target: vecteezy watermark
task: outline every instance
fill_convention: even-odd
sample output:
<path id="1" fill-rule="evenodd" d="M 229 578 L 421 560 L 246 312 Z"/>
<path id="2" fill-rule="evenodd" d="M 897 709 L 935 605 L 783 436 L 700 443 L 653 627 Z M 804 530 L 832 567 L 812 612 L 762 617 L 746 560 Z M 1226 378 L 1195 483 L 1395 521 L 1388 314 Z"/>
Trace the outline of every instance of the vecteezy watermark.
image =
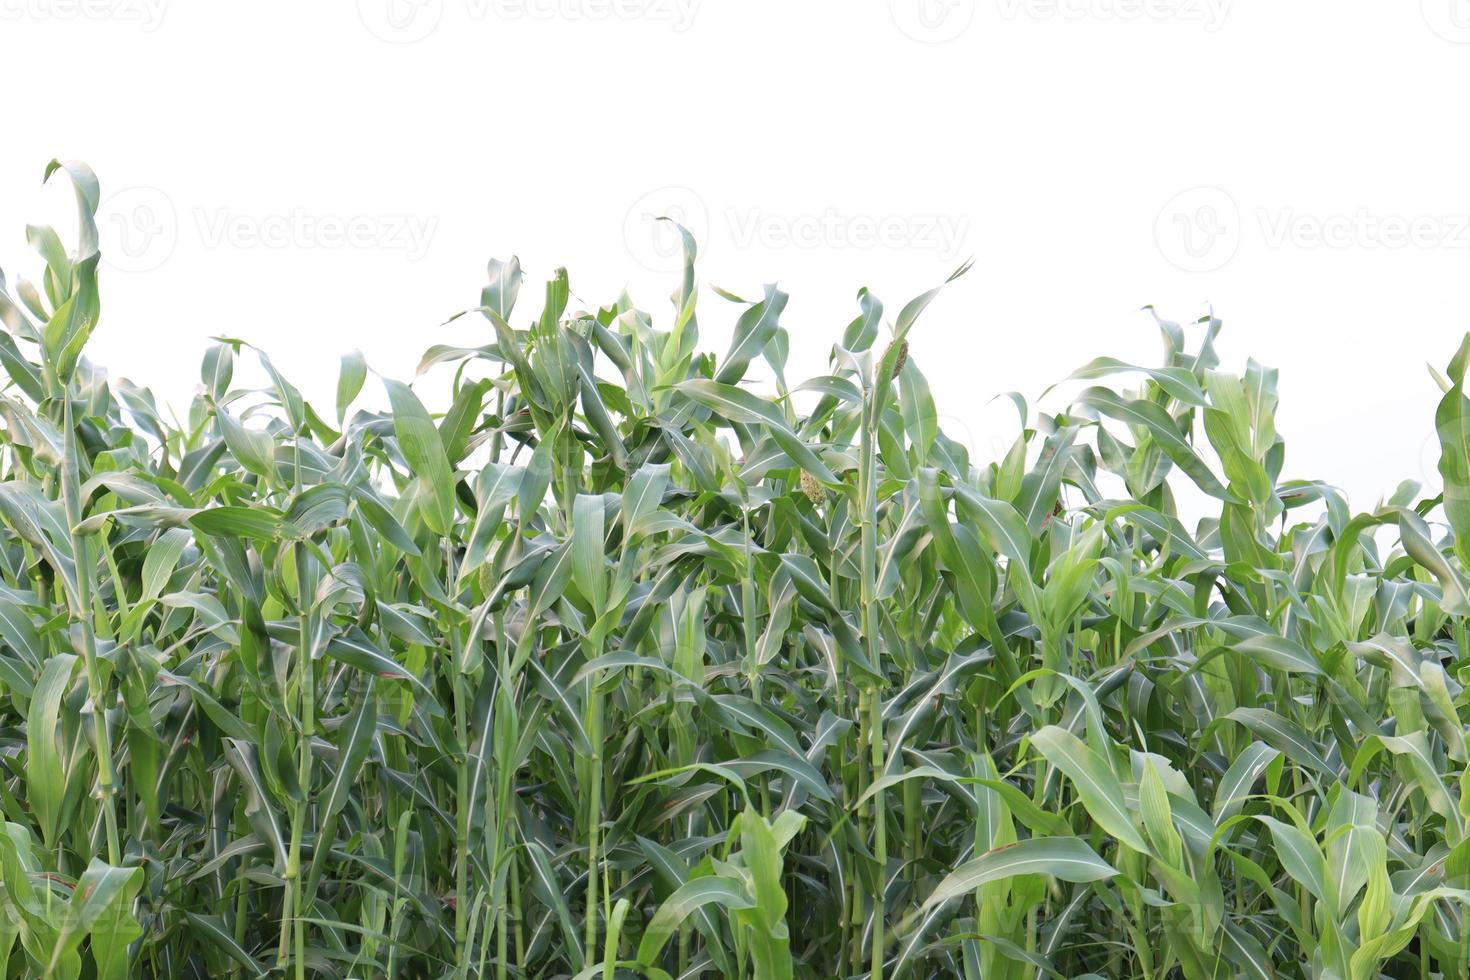
<path id="1" fill-rule="evenodd" d="M 1421 13 L 1425 21 L 1438 36 L 1453 43 L 1470 43 L 1470 0 L 1420 0 Z"/>
<path id="2" fill-rule="evenodd" d="M 1402 216 L 1398 215 L 1381 215 L 1361 208 L 1350 214 L 1324 216 L 1298 213 L 1292 207 L 1272 210 L 1260 209 L 1258 215 L 1262 236 L 1268 247 L 1389 249 L 1414 248 L 1421 249 L 1470 248 L 1470 215 L 1447 216 L 1437 215 Z"/>
<path id="3" fill-rule="evenodd" d="M 158 268 L 171 256 L 179 241 L 179 223 L 177 211 L 168 195 L 155 186 L 131 186 L 109 194 L 100 203 L 97 216 L 99 242 L 104 260 L 110 266 L 124 272 L 146 272 Z"/>
<path id="4" fill-rule="evenodd" d="M 1227 19 L 1233 0 L 996 0 L 1001 17 L 1006 20 L 1030 19 L 1038 20 L 1091 21 L 1171 21 L 1199 24 L 1208 34 L 1219 30 Z"/>
<path id="5" fill-rule="evenodd" d="M 709 210 L 702 197 L 692 189 L 679 185 L 667 185 L 644 194 L 630 207 L 625 216 L 623 229 L 625 244 L 633 258 L 650 271 L 665 273 L 681 269 L 683 262 L 683 243 L 675 224 L 688 230 L 701 249 L 708 249 L 710 227 Z"/>
<path id="6" fill-rule="evenodd" d="M 710 208 L 698 193 L 684 185 L 668 185 L 643 194 L 626 212 L 623 235 L 630 254 L 646 268 L 656 272 L 674 272 L 682 266 L 684 245 L 676 224 L 689 231 L 703 255 L 714 245 L 775 250 L 791 248 L 841 250 L 883 249 L 931 251 L 946 262 L 960 257 L 971 223 L 969 216 L 936 213 L 875 215 L 844 212 L 835 208 L 806 213 L 781 213 L 757 207 L 728 207 L 712 222 Z"/>
<path id="7" fill-rule="evenodd" d="M 208 248 L 227 246 L 239 249 L 263 248 L 350 249 L 399 250 L 405 253 L 411 262 L 425 256 L 438 223 L 438 218 L 403 214 L 342 216 L 313 214 L 299 207 L 290 213 L 261 215 L 237 213 L 226 208 L 195 210 L 195 220 L 201 242 Z"/>
<path id="8" fill-rule="evenodd" d="M 452 14 L 476 23 L 491 21 L 504 23 L 522 21 L 642 21 L 668 24 L 675 33 L 687 31 L 693 24 L 702 0 L 449 0 Z M 390 43 L 405 44 L 423 40 L 437 29 L 444 17 L 446 0 L 357 0 L 358 14 L 363 24 L 372 34 Z"/>
<path id="9" fill-rule="evenodd" d="M 1366 208 L 1328 214 L 1302 212 L 1293 207 L 1257 207 L 1246 220 L 1234 198 L 1220 187 L 1196 187 L 1176 195 L 1159 213 L 1154 230 L 1161 255 L 1184 272 L 1208 272 L 1220 269 L 1233 258 L 1247 233 L 1267 248 L 1396 250 L 1401 249 L 1470 249 L 1470 215 L 1407 215 L 1382 213 Z"/>
<path id="10" fill-rule="evenodd" d="M 879 248 L 934 251 L 945 262 L 959 257 L 969 230 L 969 216 L 936 214 L 874 216 L 846 214 L 831 207 L 820 213 L 792 215 L 771 213 L 759 208 L 731 208 L 726 211 L 726 221 L 733 244 L 741 248 L 758 246 L 770 249 L 789 248 L 864 249 Z"/>
<path id="11" fill-rule="evenodd" d="M 1181 192 L 1173 197 L 1158 213 L 1155 224 L 1155 238 L 1158 248 L 1165 258 L 1177 267 L 1187 272 L 1209 272 L 1221 268 L 1233 258 L 1239 246 L 1242 233 L 1240 210 L 1233 197 L 1221 188 L 1212 186 L 1199 186 Z"/>
<path id="12" fill-rule="evenodd" d="M 464 0 L 471 18 L 477 20 L 491 18 L 504 21 L 529 20 L 644 21 L 666 23 L 677 33 L 687 31 L 693 24 L 702 0 Z"/>
<path id="13" fill-rule="evenodd" d="M 938 44 L 953 40 L 963 34 L 975 19 L 977 0 L 889 0 L 890 16 L 900 31 L 910 38 L 923 43 Z"/>
<path id="14" fill-rule="evenodd" d="M 434 32 L 443 18 L 444 0 L 357 0 L 358 16 L 364 27 L 377 38 L 390 43 L 407 44 L 422 40 Z"/>
<path id="15" fill-rule="evenodd" d="M 1171 21 L 1197 24 L 1211 34 L 1224 25 L 1234 0 L 985 0 L 994 5 L 999 18 L 1004 21 L 1030 20 L 1041 21 Z M 917 41 L 936 44 L 955 39 L 969 29 L 977 13 L 977 0 L 889 0 L 890 14 L 895 24 L 904 34 Z"/>
<path id="16" fill-rule="evenodd" d="M 129 187 L 103 198 L 97 219 L 103 261 L 122 272 L 148 272 L 166 263 L 186 232 L 204 248 L 267 249 L 367 249 L 403 252 L 411 262 L 425 256 L 438 225 L 438 218 L 404 214 L 370 215 L 314 214 L 300 207 L 288 213 L 265 214 L 240 212 L 227 208 L 194 208 L 187 212 L 188 221 L 183 221 L 169 196 L 155 187 Z"/>
<path id="17" fill-rule="evenodd" d="M 119 22 L 138 25 L 145 33 L 156 30 L 162 22 L 169 0 L 0 0 L 0 21 Z"/>
<path id="18" fill-rule="evenodd" d="M 1420 446 L 1418 457 L 1420 472 L 1419 484 L 1427 489 L 1429 496 L 1443 490 L 1443 477 L 1439 467 L 1443 449 L 1439 433 L 1432 429 L 1425 437 Z"/>

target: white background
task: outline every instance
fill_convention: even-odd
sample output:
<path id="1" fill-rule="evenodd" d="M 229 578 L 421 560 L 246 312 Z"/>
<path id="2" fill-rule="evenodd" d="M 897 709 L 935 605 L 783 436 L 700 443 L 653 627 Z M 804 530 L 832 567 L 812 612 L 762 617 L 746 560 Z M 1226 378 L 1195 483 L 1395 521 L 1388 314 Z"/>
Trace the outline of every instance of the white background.
<path id="1" fill-rule="evenodd" d="M 976 267 L 933 306 L 913 335 L 912 353 L 930 378 L 947 429 L 987 461 L 1015 435 L 1015 411 L 992 396 L 1014 389 L 1032 396 L 1098 354 L 1155 363 L 1159 336 L 1143 305 L 1184 322 L 1213 309 L 1226 321 L 1220 351 L 1236 371 L 1249 355 L 1280 368 L 1288 476 L 1327 479 L 1367 508 L 1404 478 L 1435 482 L 1432 415 L 1437 393 L 1425 364 L 1444 365 L 1470 320 L 1470 136 L 1461 106 L 1470 76 L 1470 3 L 1208 0 L 273 0 L 0 0 L 0 69 L 8 120 L 0 168 L 0 263 L 10 278 L 37 273 L 23 226 L 43 220 L 74 236 L 69 187 L 39 181 L 52 156 L 86 159 L 103 180 L 104 314 L 90 356 L 183 410 L 210 335 L 236 335 L 256 344 L 327 410 L 341 352 L 361 347 L 377 372 L 408 379 L 429 343 L 486 341 L 482 321 L 441 322 L 477 300 L 487 258 L 519 254 L 529 274 L 520 319 L 540 306 L 540 280 L 565 264 L 580 308 L 611 302 L 623 287 L 667 324 L 671 244 L 646 219 L 667 211 L 682 216 L 700 237 L 704 344 L 722 353 L 736 312 L 709 284 L 749 297 L 775 279 L 790 293 L 791 379 L 820 374 L 864 284 L 896 309 L 972 256 Z"/>

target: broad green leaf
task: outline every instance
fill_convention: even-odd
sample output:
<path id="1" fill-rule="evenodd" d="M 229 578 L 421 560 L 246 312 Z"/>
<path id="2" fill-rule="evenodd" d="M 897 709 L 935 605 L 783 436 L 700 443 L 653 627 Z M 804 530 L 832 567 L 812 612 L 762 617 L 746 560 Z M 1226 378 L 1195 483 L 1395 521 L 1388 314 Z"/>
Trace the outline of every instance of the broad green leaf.
<path id="1" fill-rule="evenodd" d="M 454 481 L 443 442 L 429 415 L 418 398 L 405 384 L 385 378 L 384 382 L 389 394 L 395 432 L 400 449 L 418 481 L 425 504 L 422 511 L 425 522 L 431 530 L 440 535 L 448 534 L 454 523 L 455 505 Z"/>
<path id="2" fill-rule="evenodd" d="M 813 476 L 824 483 L 835 484 L 838 480 L 811 448 L 796 435 L 780 412 L 770 403 L 741 389 L 714 381 L 695 379 L 678 384 L 677 389 L 691 399 L 712 409 L 730 421 L 764 425 L 781 448 L 796 463 Z"/>
<path id="3" fill-rule="evenodd" d="M 1057 726 L 1047 726 L 1031 734 L 1031 742 L 1050 764 L 1063 772 L 1072 783 L 1087 812 L 1102 829 L 1129 847 L 1141 853 L 1148 853 L 1149 849 L 1126 806 L 1122 787 L 1106 761 L 1074 735 Z"/>
<path id="4" fill-rule="evenodd" d="M 46 661 L 32 695 L 26 728 L 27 750 L 26 765 L 28 801 L 40 825 L 41 837 L 50 845 L 56 841 L 63 798 L 66 790 L 66 774 L 60 749 L 61 702 L 70 684 L 78 658 L 69 654 L 57 654 Z"/>
<path id="5" fill-rule="evenodd" d="M 1102 880 L 1116 875 L 1118 870 L 1102 859 L 1080 839 L 1072 837 L 1043 837 L 1024 840 L 989 852 L 964 864 L 946 877 L 924 902 L 922 907 L 927 908 L 966 894 L 985 883 L 1021 875 L 1036 874 L 1047 875 L 1069 882 L 1089 882 Z"/>
<path id="6" fill-rule="evenodd" d="M 676 890 L 662 903 L 644 931 L 639 947 L 637 959 L 642 964 L 651 965 L 656 961 L 662 948 L 680 924 L 690 915 L 706 905 L 715 904 L 733 910 L 754 908 L 756 904 L 743 886 L 735 880 L 722 877 L 704 877 L 690 880 Z"/>
<path id="7" fill-rule="evenodd" d="M 360 392 L 366 379 L 367 369 L 366 360 L 360 350 L 354 350 L 342 355 L 336 392 L 336 410 L 338 423 L 345 419 L 347 410 Z"/>
<path id="8" fill-rule="evenodd" d="M 1078 397 L 1080 401 L 1111 417 L 1146 431 L 1160 448 L 1207 494 L 1225 500 L 1231 499 L 1230 495 L 1181 433 L 1174 419 L 1155 403 L 1139 400 L 1124 400 L 1108 389 L 1094 387 L 1086 390 Z"/>

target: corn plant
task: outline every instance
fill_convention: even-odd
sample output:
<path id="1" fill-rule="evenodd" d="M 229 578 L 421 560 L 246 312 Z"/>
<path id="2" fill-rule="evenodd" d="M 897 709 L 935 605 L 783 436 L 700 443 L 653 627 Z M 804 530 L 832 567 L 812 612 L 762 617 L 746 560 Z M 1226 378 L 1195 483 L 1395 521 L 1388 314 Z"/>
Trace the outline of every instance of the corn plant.
<path id="1" fill-rule="evenodd" d="M 492 261 L 477 303 L 452 319 L 473 345 L 430 347 L 412 384 L 343 357 L 333 406 L 318 408 L 244 339 L 220 338 L 204 355 L 197 393 L 181 418 L 84 356 L 100 317 L 97 178 L 82 163 L 52 163 L 45 178 L 71 182 L 81 218 L 74 245 L 49 228 L 27 229 L 42 264 L 35 280 L 0 281 L 0 806 L 0 956 L 6 975 L 54 977 L 954 977 L 1460 977 L 1470 972 L 1470 788 L 1466 788 L 1470 601 L 1470 338 L 1438 373 L 1441 495 L 1408 483 L 1366 512 L 1325 482 L 1288 478 L 1275 371 L 1253 361 L 1232 370 L 1215 353 L 1220 321 L 1157 322 L 1164 353 L 1159 367 L 1097 358 L 1075 372 L 1065 409 L 1042 413 L 1017 394 L 1018 436 L 1001 459 L 978 459 L 941 429 L 921 364 L 945 353 L 944 324 L 920 322 L 938 287 L 891 312 L 864 289 L 822 375 L 792 384 L 780 289 L 701 303 L 691 236 L 665 321 L 621 298 L 595 310 L 574 309 L 567 273 L 558 270 L 528 313 L 518 260 Z M 735 323 L 723 356 L 700 348 L 700 315 Z M 1191 530 L 1174 494 L 1185 482 L 1211 506 Z M 236 385 L 240 360 L 260 365 L 263 387 Z"/>

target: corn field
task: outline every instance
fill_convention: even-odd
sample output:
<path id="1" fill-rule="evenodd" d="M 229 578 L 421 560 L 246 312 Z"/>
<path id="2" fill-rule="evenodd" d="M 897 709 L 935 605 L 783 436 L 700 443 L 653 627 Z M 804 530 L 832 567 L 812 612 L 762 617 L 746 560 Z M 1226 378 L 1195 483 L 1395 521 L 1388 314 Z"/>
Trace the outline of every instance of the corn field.
<path id="1" fill-rule="evenodd" d="M 1470 666 L 1470 342 L 1436 377 L 1443 495 L 1425 498 L 1413 482 L 1365 513 L 1324 482 L 1285 479 L 1276 372 L 1253 361 L 1234 371 L 1215 355 L 1220 320 L 1159 324 L 1164 358 L 1156 368 L 1099 357 L 1077 370 L 1071 407 L 1050 416 L 1015 395 L 1021 432 L 1001 459 L 977 459 L 941 430 L 921 364 L 944 353 L 940 324 L 917 325 L 937 288 L 892 311 L 865 289 L 832 350 L 828 374 L 791 384 L 779 288 L 746 299 L 721 290 L 700 309 L 692 237 L 665 317 L 621 299 L 594 311 L 574 311 L 564 270 L 528 313 L 519 261 L 493 261 L 470 318 L 482 346 L 430 348 L 418 368 L 452 387 L 431 398 L 344 356 L 334 406 L 314 406 L 247 342 L 224 338 L 204 353 L 198 393 L 181 419 L 83 356 L 99 317 L 98 179 L 82 163 L 52 163 L 45 177 L 73 185 L 81 219 L 73 248 L 50 228 L 29 227 L 40 275 L 0 286 L 3 445 L 0 562 L 0 948 L 8 977 L 854 977 L 1431 978 L 1470 972 L 1470 812 L 1463 677 Z M 700 350 L 699 314 L 736 322 L 723 356 Z M 1214 515 L 1186 528 L 1174 492 L 1188 483 Z M 236 361 L 250 360 L 269 384 L 234 387 Z"/>

